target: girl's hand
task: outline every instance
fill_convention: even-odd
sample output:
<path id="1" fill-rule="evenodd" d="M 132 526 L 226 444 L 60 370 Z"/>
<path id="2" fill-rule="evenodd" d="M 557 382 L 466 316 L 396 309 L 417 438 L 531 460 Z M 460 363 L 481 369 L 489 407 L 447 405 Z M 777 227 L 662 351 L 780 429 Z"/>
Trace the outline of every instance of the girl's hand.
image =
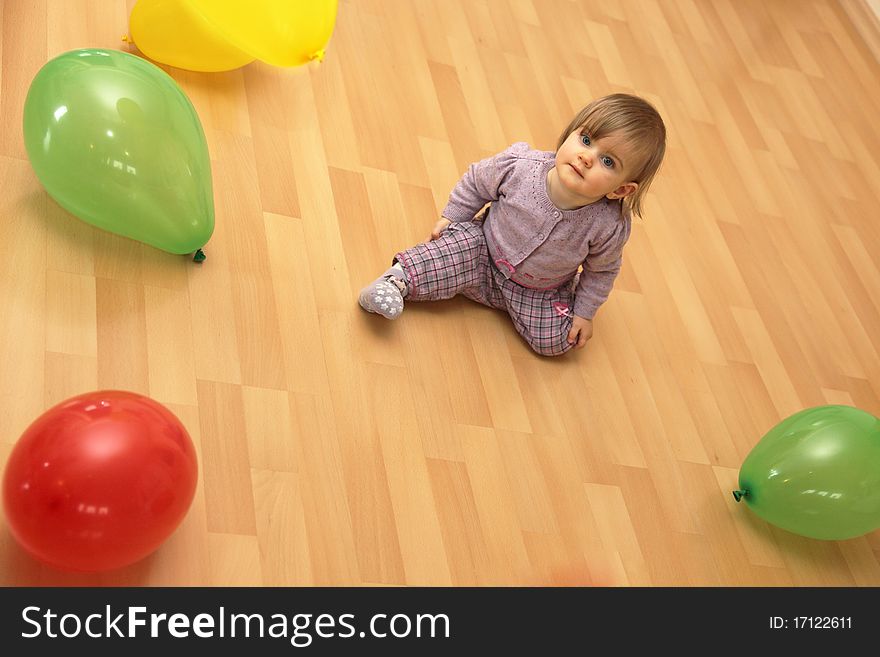
<path id="1" fill-rule="evenodd" d="M 444 229 L 452 222 L 444 217 L 441 217 L 434 227 L 431 234 L 431 240 L 435 240 L 439 238 Z"/>
<path id="2" fill-rule="evenodd" d="M 587 341 L 592 337 L 593 331 L 593 325 L 592 320 L 580 317 L 575 315 L 573 321 L 571 329 L 568 335 L 568 342 L 574 345 L 574 349 L 578 349 L 584 347 Z"/>

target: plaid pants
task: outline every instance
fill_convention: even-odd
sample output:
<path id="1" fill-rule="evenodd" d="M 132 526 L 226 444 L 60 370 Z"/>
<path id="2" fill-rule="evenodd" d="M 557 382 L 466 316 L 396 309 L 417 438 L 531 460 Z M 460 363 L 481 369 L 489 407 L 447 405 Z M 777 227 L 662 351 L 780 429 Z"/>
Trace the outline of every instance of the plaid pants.
<path id="1" fill-rule="evenodd" d="M 506 311 L 510 316 L 517 331 L 537 354 L 549 356 L 560 355 L 573 347 L 566 341 L 574 319 L 570 309 L 573 299 L 573 281 L 568 281 L 556 289 L 538 290 L 525 287 L 506 278 L 491 261 L 481 223 L 477 222 L 451 223 L 438 239 L 421 244 L 396 254 L 395 259 L 403 267 L 407 277 L 408 291 L 406 301 L 423 301 L 447 299 L 460 294 L 489 307 Z"/>

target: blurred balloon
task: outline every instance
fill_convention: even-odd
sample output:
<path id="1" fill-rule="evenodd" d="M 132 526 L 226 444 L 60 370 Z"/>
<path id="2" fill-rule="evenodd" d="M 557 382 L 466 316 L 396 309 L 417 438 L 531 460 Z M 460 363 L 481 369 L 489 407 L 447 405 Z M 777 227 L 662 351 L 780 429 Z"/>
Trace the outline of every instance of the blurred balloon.
<path id="1" fill-rule="evenodd" d="M 131 37 L 140 50 L 151 59 L 180 68 L 197 71 L 225 71 L 240 67 L 256 59 L 273 65 L 286 67 L 300 65 L 314 59 L 321 59 L 334 27 L 337 10 L 337 0 L 251 0 L 245 3 L 238 0 L 137 0 L 130 17 Z"/>
<path id="2" fill-rule="evenodd" d="M 790 416 L 768 432 L 751 451 L 742 465 L 739 476 L 739 490 L 733 492 L 737 501 L 744 500 L 750 509 L 767 522 L 794 533 L 817 539 L 840 540 L 862 535 L 880 527 L 880 419 L 853 407 L 832 405 L 808 409 Z"/>
<path id="3" fill-rule="evenodd" d="M 11 532 L 24 549 L 38 559 L 63 570 L 90 572 L 109 570 L 133 563 L 153 552 L 176 528 L 186 514 L 195 493 L 198 466 L 194 447 L 184 426 L 166 407 L 144 396 L 122 391 L 97 391 L 74 397 L 46 411 L 29 426 L 10 453 L 3 479 L 3 505 Z"/>
<path id="4" fill-rule="evenodd" d="M 34 170 L 46 190 L 63 208 L 90 224 L 176 254 L 192 253 L 204 246 L 214 229 L 214 210 L 210 161 L 202 125 L 191 103 L 175 81 L 156 66 L 140 58 L 120 51 L 86 49 L 67 52 L 44 64 L 32 82 L 24 106 L 24 142 Z"/>
<path id="5" fill-rule="evenodd" d="M 211 72 L 233 70 L 254 61 L 255 57 L 238 49 L 216 30 L 192 4 L 183 0 L 139 0 L 133 8 L 130 19 L 131 36 L 140 51 L 153 60 L 187 70 Z"/>

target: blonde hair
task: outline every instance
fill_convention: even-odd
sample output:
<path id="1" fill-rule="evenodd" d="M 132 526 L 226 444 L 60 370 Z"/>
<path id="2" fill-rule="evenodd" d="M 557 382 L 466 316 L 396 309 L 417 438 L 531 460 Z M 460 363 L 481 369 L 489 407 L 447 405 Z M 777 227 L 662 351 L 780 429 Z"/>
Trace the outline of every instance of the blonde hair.
<path id="1" fill-rule="evenodd" d="M 666 138 L 665 124 L 656 109 L 641 97 L 619 93 L 596 99 L 581 110 L 573 119 L 562 134 L 557 145 L 557 151 L 569 136 L 577 130 L 583 130 L 594 141 L 620 131 L 633 146 L 637 160 L 629 179 L 639 185 L 636 192 L 624 198 L 623 203 L 630 212 L 640 216 L 645 195 L 659 168 L 665 154 Z"/>

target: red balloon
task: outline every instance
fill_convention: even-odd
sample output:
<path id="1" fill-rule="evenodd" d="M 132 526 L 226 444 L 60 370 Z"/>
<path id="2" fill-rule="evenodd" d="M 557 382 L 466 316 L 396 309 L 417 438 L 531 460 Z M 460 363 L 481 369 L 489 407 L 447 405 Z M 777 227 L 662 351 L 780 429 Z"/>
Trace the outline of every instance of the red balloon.
<path id="1" fill-rule="evenodd" d="M 114 569 L 136 562 L 158 548 L 183 519 L 194 497 L 198 468 L 194 447 L 184 426 L 166 407 L 144 396 L 124 391 L 99 391 L 76 396 L 48 410 L 29 426 L 16 444 L 6 464 L 3 482 L 4 511 L 12 534 L 25 550 L 40 560 L 64 570 L 92 572 Z"/>

